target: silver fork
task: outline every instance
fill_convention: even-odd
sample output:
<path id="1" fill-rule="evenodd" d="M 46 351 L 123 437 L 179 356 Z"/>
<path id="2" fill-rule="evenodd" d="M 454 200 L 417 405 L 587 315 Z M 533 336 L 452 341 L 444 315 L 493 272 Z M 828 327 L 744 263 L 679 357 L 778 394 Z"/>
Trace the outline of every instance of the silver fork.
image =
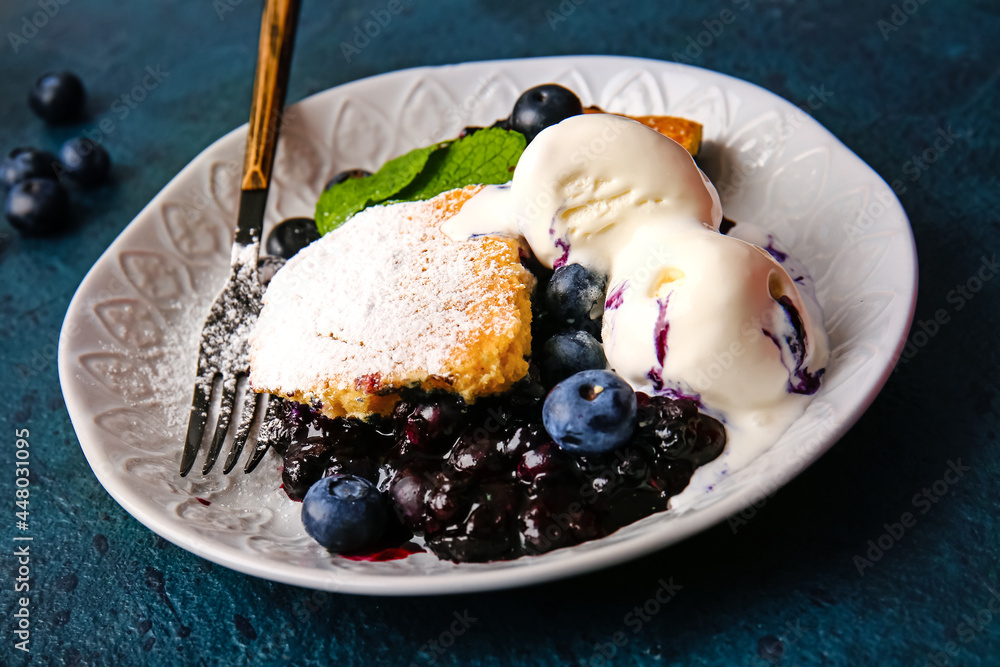
<path id="1" fill-rule="evenodd" d="M 202 471 L 205 475 L 213 468 L 229 430 L 238 385 L 244 383 L 249 373 L 248 338 L 260 312 L 262 291 L 257 270 L 261 231 L 283 107 L 300 0 L 267 0 L 262 19 L 252 103 L 244 162 L 237 227 L 231 258 L 231 268 L 227 282 L 211 307 L 202 332 L 196 378 L 186 439 L 179 472 L 183 477 L 191 470 L 204 437 L 215 385 L 221 388 L 220 409 Z M 240 411 L 240 419 L 222 472 L 228 474 L 235 465 L 249 437 L 252 425 L 264 399 L 248 389 Z M 274 429 L 265 429 L 245 467 L 245 472 L 251 472 L 274 442 Z M 275 419 L 278 402 L 271 400 L 265 420 Z"/>

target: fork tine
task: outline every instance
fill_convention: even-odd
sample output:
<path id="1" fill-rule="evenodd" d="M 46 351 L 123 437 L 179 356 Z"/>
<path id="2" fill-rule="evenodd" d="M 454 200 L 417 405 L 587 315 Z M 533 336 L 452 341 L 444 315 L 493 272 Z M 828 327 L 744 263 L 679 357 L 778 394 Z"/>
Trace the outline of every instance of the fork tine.
<path id="1" fill-rule="evenodd" d="M 200 447 L 207 423 L 210 398 L 212 387 L 212 378 L 199 377 L 195 384 L 186 438 L 181 460 L 180 475 L 185 477 L 192 467 Z"/>
<path id="2" fill-rule="evenodd" d="M 276 427 L 280 418 L 279 413 L 281 401 L 272 396 L 268 400 L 267 410 L 261 424 L 256 445 L 244 468 L 244 473 L 250 473 L 255 469 L 270 448 L 274 448 L 276 451 L 283 452 L 281 440 L 287 435 L 284 430 Z"/>
<path id="3" fill-rule="evenodd" d="M 223 473 L 227 474 L 232 470 L 241 454 L 249 435 L 251 426 L 257 413 L 260 402 L 259 395 L 253 392 L 248 385 L 240 413 L 240 420 L 235 435 L 233 443 L 224 465 Z M 244 374 L 240 379 L 246 379 Z"/>
<path id="4" fill-rule="evenodd" d="M 202 330 L 199 358 L 198 379 L 205 380 L 205 366 L 223 379 L 223 396 L 212 442 L 203 467 L 203 474 L 207 474 L 215 463 L 229 427 L 237 380 L 249 370 L 247 339 L 260 312 L 262 291 L 257 270 L 260 243 L 287 87 L 290 62 L 298 18 L 300 0 L 266 0 L 261 24 L 257 63 L 243 165 L 236 231 L 232 248 L 229 277 L 211 307 Z M 207 410 L 213 387 L 196 386 L 185 447 L 182 453 L 182 476 L 188 472 L 196 457 L 207 421 Z M 238 430 L 228 465 L 235 464 L 252 425 Z"/>
<path id="5" fill-rule="evenodd" d="M 224 377 L 221 384 L 222 394 L 218 419 L 212 442 L 205 460 L 202 473 L 207 475 L 213 467 L 217 459 L 228 430 L 235 396 L 236 381 Z"/>

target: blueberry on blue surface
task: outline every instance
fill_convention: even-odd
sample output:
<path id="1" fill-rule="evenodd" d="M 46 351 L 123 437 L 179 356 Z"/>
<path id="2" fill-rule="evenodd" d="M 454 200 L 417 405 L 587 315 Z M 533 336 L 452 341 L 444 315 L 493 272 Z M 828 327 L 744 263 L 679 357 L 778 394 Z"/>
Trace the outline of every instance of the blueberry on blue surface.
<path id="1" fill-rule="evenodd" d="M 366 479 L 352 475 L 336 475 L 319 479 L 309 490 L 303 500 L 302 519 L 306 532 L 324 547 L 333 552 L 349 552 L 361 550 L 374 545 L 384 532 L 388 516 L 385 500 L 373 483 Z"/>
<path id="2" fill-rule="evenodd" d="M 542 366 L 547 384 L 551 386 L 579 372 L 586 370 L 603 370 L 609 366 L 601 343 L 588 332 L 579 330 L 552 336 L 545 342 Z"/>
<path id="3" fill-rule="evenodd" d="M 587 331 L 595 336 L 600 336 L 600 320 L 603 314 L 607 285 L 606 277 L 579 264 L 568 264 L 558 268 L 554 271 L 546 289 L 545 299 L 549 315 L 557 326 Z"/>
<path id="4" fill-rule="evenodd" d="M 266 252 L 271 255 L 288 259 L 292 257 L 300 250 L 320 237 L 315 221 L 310 218 L 301 217 L 288 219 L 277 225 L 269 234 L 266 243 Z"/>
<path id="5" fill-rule="evenodd" d="M 107 152 L 101 145 L 83 137 L 78 137 L 69 140 L 63 144 L 59 156 L 63 166 L 63 170 L 70 178 L 84 186 L 97 186 L 107 179 L 111 165 L 110 158 Z"/>
<path id="6" fill-rule="evenodd" d="M 324 191 L 329 189 L 334 186 L 344 182 L 350 179 L 364 178 L 372 175 L 372 173 L 363 169 L 356 168 L 339 172 L 325 184 Z"/>
<path id="7" fill-rule="evenodd" d="M 66 123 L 79 117 L 83 110 L 86 94 L 82 83 L 77 76 L 69 72 L 46 73 L 38 79 L 29 94 L 29 105 L 35 113 L 49 123 L 56 124 Z"/>
<path id="8" fill-rule="evenodd" d="M 15 184 L 8 194 L 5 206 L 5 214 L 12 225 L 24 234 L 42 234 L 55 231 L 66 226 L 69 213 L 69 201 L 65 190 L 57 181 L 43 178 L 31 178 Z"/>
<path id="9" fill-rule="evenodd" d="M 516 100 L 509 122 L 510 128 L 525 135 L 529 144 L 540 131 L 569 117 L 583 113 L 582 103 L 576 94 L 562 86 L 554 84 L 544 84 L 527 90 Z"/>
<path id="10" fill-rule="evenodd" d="M 42 178 L 55 179 L 56 175 L 54 166 L 57 162 L 57 158 L 52 153 L 32 148 L 15 148 L 0 163 L 0 180 L 5 186 L 10 187 L 21 181 L 31 178 Z"/>
<path id="11" fill-rule="evenodd" d="M 543 409 L 543 423 L 549 434 L 561 448 L 575 454 L 591 454 L 611 451 L 626 443 L 632 435 L 636 426 L 637 401 L 634 391 L 626 381 L 615 373 L 605 370 L 587 370 L 571 376 L 554 387 L 546 399 Z"/>

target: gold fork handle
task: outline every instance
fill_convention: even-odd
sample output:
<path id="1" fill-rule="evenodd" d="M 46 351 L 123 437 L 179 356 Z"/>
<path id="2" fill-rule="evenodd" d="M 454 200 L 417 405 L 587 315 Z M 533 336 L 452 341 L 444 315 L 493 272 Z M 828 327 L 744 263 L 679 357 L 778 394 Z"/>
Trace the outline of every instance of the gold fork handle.
<path id="1" fill-rule="evenodd" d="M 283 109 L 299 9 L 299 0 L 267 0 L 262 20 L 248 134 L 243 169 L 242 190 L 266 190 L 269 185 Z"/>

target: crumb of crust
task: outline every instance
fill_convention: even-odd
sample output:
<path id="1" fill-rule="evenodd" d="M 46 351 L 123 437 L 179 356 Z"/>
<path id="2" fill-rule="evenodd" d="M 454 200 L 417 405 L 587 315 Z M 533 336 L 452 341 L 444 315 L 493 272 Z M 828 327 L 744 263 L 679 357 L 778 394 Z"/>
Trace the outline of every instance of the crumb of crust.
<path id="1" fill-rule="evenodd" d="M 251 385 L 255 391 L 271 393 L 318 407 L 328 417 L 361 417 L 389 412 L 400 399 L 400 391 L 408 387 L 455 392 L 471 403 L 480 397 L 504 391 L 527 373 L 531 341 L 531 295 L 535 277 L 520 263 L 523 242 L 508 237 L 486 236 L 455 242 L 439 230 L 482 186 L 469 186 L 423 201 L 370 207 L 301 252 L 276 274 L 264 296 L 264 307 L 250 341 Z"/>

